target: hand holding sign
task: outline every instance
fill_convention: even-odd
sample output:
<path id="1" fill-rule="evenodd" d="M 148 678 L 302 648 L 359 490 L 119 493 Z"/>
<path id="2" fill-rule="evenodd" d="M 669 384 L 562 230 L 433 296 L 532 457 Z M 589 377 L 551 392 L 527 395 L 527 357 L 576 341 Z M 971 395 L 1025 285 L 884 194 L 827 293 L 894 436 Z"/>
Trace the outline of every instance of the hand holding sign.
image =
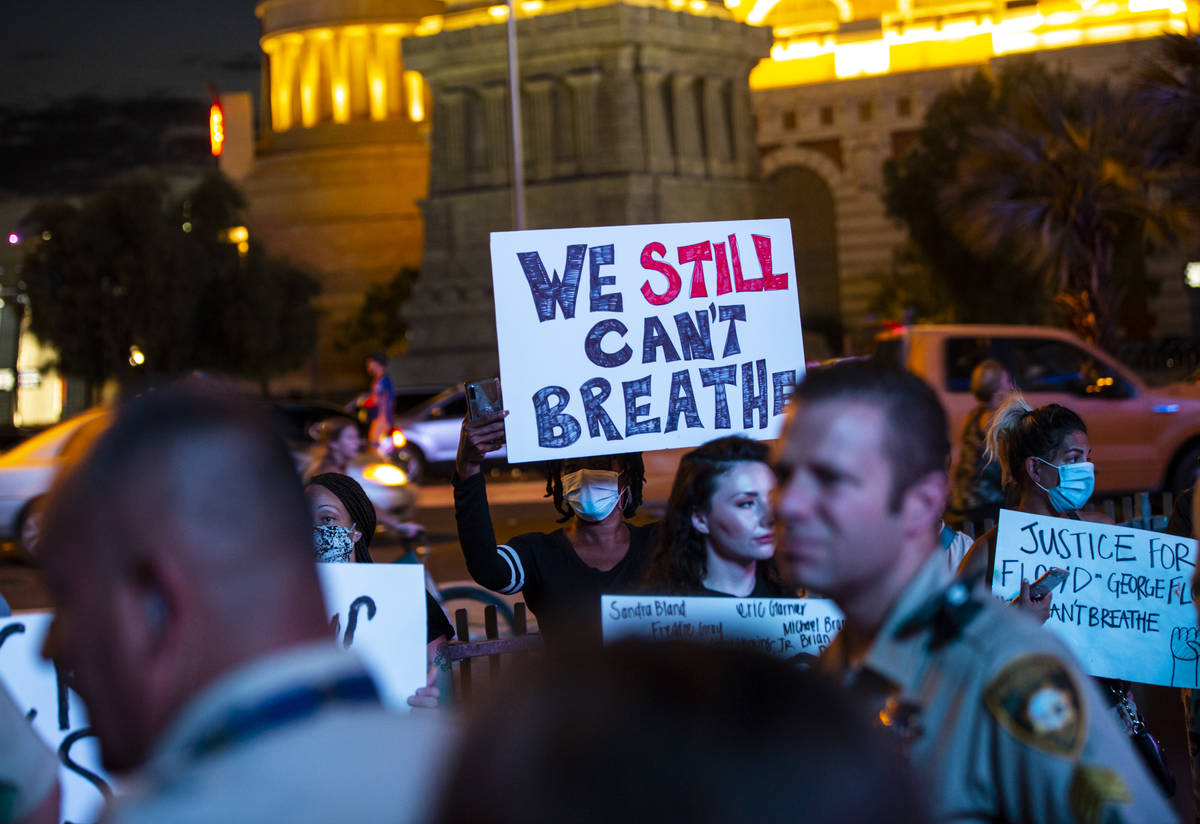
<path id="1" fill-rule="evenodd" d="M 1172 686 L 1195 687 L 1200 679 L 1200 631 L 1195 627 L 1173 627 L 1171 637 L 1172 670 L 1171 681 Z"/>

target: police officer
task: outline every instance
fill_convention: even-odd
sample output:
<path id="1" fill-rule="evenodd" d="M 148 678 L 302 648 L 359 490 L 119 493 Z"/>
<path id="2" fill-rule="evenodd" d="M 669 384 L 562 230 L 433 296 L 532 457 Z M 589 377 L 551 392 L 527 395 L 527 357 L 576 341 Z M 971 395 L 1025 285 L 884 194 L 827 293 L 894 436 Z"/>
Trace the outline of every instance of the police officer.
<path id="1" fill-rule="evenodd" d="M 217 821 L 358 822 L 423 820 L 442 741 L 436 720 L 394 715 L 381 706 L 373 683 L 355 657 L 336 648 L 328 625 L 313 559 L 311 516 L 289 453 L 259 410 L 198 386 L 155 392 L 129 404 L 76 467 L 60 480 L 48 504 L 42 550 L 47 582 L 55 602 L 55 617 L 43 652 L 73 674 L 73 685 L 85 703 L 106 770 L 135 774 L 104 819 L 113 822 L 212 822 Z"/>
<path id="2" fill-rule="evenodd" d="M 819 665 L 859 694 L 903 743 L 918 774 L 927 780 L 929 806 L 938 821 L 1174 821 L 1175 816 L 1094 687 L 1059 641 L 1026 618 L 955 581 L 936 546 L 947 486 L 945 469 L 948 446 L 945 414 L 932 390 L 913 375 L 872 362 L 857 361 L 810 371 L 798 388 L 775 459 L 779 480 L 777 504 L 778 556 L 785 574 L 796 585 L 832 598 L 844 612 L 846 625 Z"/>

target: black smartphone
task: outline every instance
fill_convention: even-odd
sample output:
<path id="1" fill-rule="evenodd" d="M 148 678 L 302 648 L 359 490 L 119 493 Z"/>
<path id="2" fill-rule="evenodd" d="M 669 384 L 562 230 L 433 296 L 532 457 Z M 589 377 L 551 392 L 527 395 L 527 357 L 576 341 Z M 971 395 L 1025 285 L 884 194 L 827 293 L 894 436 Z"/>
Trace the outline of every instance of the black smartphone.
<path id="1" fill-rule="evenodd" d="M 503 410 L 500 382 L 497 377 L 489 380 L 469 382 L 465 384 L 465 388 L 468 405 L 468 414 L 471 419 L 476 419 Z"/>
<path id="2" fill-rule="evenodd" d="M 1052 567 L 1030 585 L 1030 599 L 1039 600 L 1060 586 L 1069 575 L 1068 571 L 1060 568 Z"/>

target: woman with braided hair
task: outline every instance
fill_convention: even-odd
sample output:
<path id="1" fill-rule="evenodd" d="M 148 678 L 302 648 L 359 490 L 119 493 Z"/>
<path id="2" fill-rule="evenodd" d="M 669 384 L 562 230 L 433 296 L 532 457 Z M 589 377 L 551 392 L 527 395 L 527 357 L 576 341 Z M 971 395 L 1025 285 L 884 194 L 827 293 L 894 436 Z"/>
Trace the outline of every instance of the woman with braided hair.
<path id="1" fill-rule="evenodd" d="M 498 544 L 488 506 L 485 482 L 480 468 L 486 455 L 504 443 L 504 411 L 464 421 L 453 478 L 456 525 L 470 575 L 482 586 L 504 594 L 522 593 L 550 645 L 572 632 L 579 638 L 600 641 L 600 595 L 636 592 L 642 583 L 659 524 L 639 525 L 630 522 L 642 500 L 644 469 L 640 453 L 557 461 L 547 465 L 547 493 L 565 526 L 552 532 L 527 533 Z"/>
<path id="2" fill-rule="evenodd" d="M 770 496 L 776 485 L 766 444 L 737 435 L 713 440 L 685 454 L 675 475 L 664 522 L 646 580 L 647 592 L 699 596 L 781 597 L 787 594 L 773 563 L 775 538 Z"/>
<path id="3" fill-rule="evenodd" d="M 313 516 L 314 548 L 317 562 L 339 562 L 374 563 L 368 548 L 376 528 L 376 509 L 356 480 L 344 474 L 329 472 L 316 475 L 308 480 L 305 490 Z M 444 652 L 445 644 L 454 638 L 454 631 L 440 605 L 426 589 L 425 596 L 427 619 L 427 665 L 430 669 L 430 682 L 409 699 L 411 706 L 436 707 L 444 686 L 444 694 L 449 695 L 450 666 Z"/>

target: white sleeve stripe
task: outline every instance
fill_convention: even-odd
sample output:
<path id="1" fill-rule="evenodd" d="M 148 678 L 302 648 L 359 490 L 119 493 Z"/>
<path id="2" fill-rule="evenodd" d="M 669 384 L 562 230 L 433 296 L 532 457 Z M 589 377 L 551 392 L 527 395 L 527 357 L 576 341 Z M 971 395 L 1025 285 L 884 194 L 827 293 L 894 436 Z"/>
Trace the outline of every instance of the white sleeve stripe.
<path id="1" fill-rule="evenodd" d="M 506 594 L 511 594 L 521 590 L 525 582 L 525 572 L 519 556 L 509 545 L 498 545 L 497 550 L 498 554 L 506 561 L 512 570 L 513 574 L 510 585 L 500 592 Z"/>

